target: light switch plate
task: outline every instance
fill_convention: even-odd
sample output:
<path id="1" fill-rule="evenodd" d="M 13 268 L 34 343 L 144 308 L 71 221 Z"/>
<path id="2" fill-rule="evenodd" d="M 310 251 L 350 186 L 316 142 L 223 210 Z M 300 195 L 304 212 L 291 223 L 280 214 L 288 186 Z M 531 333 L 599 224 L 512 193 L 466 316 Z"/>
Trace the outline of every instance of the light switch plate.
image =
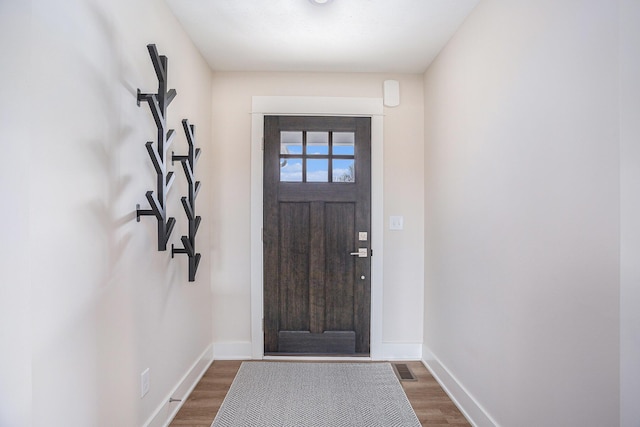
<path id="1" fill-rule="evenodd" d="M 390 216 L 389 219 L 389 229 L 392 230 L 403 230 L 403 216 Z"/>

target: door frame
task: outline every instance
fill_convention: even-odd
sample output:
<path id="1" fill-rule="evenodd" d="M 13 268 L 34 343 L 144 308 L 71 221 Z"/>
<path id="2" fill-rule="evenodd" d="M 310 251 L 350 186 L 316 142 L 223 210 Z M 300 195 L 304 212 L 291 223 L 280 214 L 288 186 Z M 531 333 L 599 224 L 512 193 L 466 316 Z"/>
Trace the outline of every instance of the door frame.
<path id="1" fill-rule="evenodd" d="M 253 359 L 264 359 L 263 310 L 263 249 L 262 238 L 263 216 L 263 173 L 264 115 L 358 116 L 371 118 L 371 189 L 372 193 L 371 216 L 371 246 L 373 253 L 371 260 L 371 320 L 370 353 L 369 359 L 378 360 L 382 353 L 382 324 L 383 250 L 383 98 L 309 97 L 286 96 L 253 96 L 252 100 L 251 123 L 251 246 L 250 250 L 251 268 L 251 350 Z"/>

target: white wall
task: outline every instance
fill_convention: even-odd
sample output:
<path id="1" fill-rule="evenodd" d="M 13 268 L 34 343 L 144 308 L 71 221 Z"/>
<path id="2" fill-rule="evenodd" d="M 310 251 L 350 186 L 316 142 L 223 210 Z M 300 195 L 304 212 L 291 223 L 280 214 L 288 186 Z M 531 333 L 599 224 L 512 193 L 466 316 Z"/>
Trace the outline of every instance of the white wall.
<path id="1" fill-rule="evenodd" d="M 221 354 L 227 357 L 251 355 L 233 354 L 234 349 L 250 350 L 248 344 L 251 340 L 250 317 L 250 260 L 248 252 L 250 245 L 250 178 L 251 104 L 252 96 L 311 96 L 382 97 L 382 82 L 389 78 L 399 79 L 401 88 L 401 106 L 394 108 L 384 108 L 384 216 L 405 215 L 405 227 L 403 231 L 386 231 L 384 238 L 384 267 L 383 342 L 410 345 L 419 349 L 422 341 L 422 325 L 423 251 L 423 97 L 422 78 L 418 75 L 271 73 L 215 73 L 213 87 L 213 136 L 214 146 L 212 163 L 214 202 L 213 207 L 212 278 L 214 297 L 213 317 L 214 341 Z"/>
<path id="2" fill-rule="evenodd" d="M 203 149 L 202 165 L 210 159 L 211 72 L 162 1 L 91 0 L 34 0 L 30 2 L 2 2 L 2 22 L 12 24 L 2 38 L 3 52 L 16 53 L 20 62 L 3 61 L 3 87 L 9 88 L 9 99 L 3 93 L 2 154 L 9 154 L 2 171 L 2 187 L 4 228 L 2 255 L 2 359 L 0 375 L 0 424 L 4 426 L 140 426 L 163 406 L 172 390 L 211 344 L 211 297 L 208 252 L 203 250 L 204 259 L 195 283 L 187 283 L 187 259 L 183 254 L 172 260 L 169 253 L 156 251 L 155 220 L 145 216 L 139 224 L 135 219 L 135 203 L 147 204 L 143 193 L 155 187 L 155 175 L 143 143 L 155 139 L 155 126 L 147 106 L 136 107 L 136 88 L 154 92 L 158 85 L 145 45 L 153 42 L 169 59 L 169 84 L 179 92 L 169 109 L 169 126 L 179 131 L 172 150 L 183 154 L 187 146 L 179 121 L 185 117 L 197 126 L 197 138 Z M 186 193 L 186 180 L 178 164 L 176 182 L 170 196 L 169 213 L 179 219 L 171 243 L 186 233 L 186 220 L 178 198 Z M 209 174 L 204 166 L 195 172 L 204 184 L 198 203 L 204 219 L 198 238 L 200 249 L 209 247 Z M 150 367 L 150 393 L 140 399 L 140 372 Z M 11 17 L 4 13 L 19 6 L 23 10 Z"/>
<path id="3" fill-rule="evenodd" d="M 640 394 L 640 166 L 640 28 L 637 24 L 640 20 L 640 3 L 634 0 L 622 0 L 620 4 L 620 91 L 621 201 L 621 279 L 620 300 L 621 322 L 620 326 L 621 356 L 620 380 L 621 384 L 621 427 L 637 427 L 640 422 L 640 406 L 637 401 Z"/>
<path id="4" fill-rule="evenodd" d="M 29 27 L 28 13 L 29 3 L 18 0 L 0 1 L 0 50 L 4 58 L 0 66 L 0 81 L 4 82 L 0 105 L 0 127 L 4 136 L 0 139 L 0 147 L 5 160 L 0 168 L 0 218 L 3 223 L 0 229 L 0 304 L 0 426 L 27 425 L 31 422 L 31 338 L 30 321 L 31 293 L 28 270 L 28 237 L 29 179 L 30 167 L 28 161 L 28 151 L 24 145 L 30 138 L 28 114 L 32 101 L 30 96 L 25 96 L 29 89 L 26 80 L 21 77 L 29 63 L 29 56 L 13 38 L 17 34 L 24 36 L 27 42 L 31 36 L 21 29 Z"/>
<path id="5" fill-rule="evenodd" d="M 527 1 L 483 0 L 425 74 L 426 204 L 425 359 L 442 374 L 480 425 L 529 426 L 588 426 L 619 425 L 619 235 L 620 219 L 618 91 L 618 3 L 607 0 L 581 1 Z"/>

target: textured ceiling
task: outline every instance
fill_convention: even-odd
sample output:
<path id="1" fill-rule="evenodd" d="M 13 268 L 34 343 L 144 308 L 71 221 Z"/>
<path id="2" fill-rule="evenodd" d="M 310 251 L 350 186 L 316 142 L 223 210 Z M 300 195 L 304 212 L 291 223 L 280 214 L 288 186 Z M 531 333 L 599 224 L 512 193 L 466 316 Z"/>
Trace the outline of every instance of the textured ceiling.
<path id="1" fill-rule="evenodd" d="M 214 71 L 310 71 L 333 72 L 388 72 L 419 73 L 424 71 L 475 6 L 480 0 L 334 0 L 324 5 L 314 5 L 308 0 L 165 0 Z"/>

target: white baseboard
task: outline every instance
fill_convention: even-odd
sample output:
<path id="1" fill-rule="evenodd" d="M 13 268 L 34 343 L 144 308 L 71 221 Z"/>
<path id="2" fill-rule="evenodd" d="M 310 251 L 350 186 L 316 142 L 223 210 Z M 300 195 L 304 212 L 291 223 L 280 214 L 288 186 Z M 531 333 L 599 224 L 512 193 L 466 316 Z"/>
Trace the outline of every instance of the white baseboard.
<path id="1" fill-rule="evenodd" d="M 438 359 L 426 346 L 423 346 L 422 353 L 422 362 L 458 408 L 474 427 L 498 427 L 498 425 L 487 412 L 474 398 L 455 377 Z"/>
<path id="2" fill-rule="evenodd" d="M 213 355 L 216 360 L 248 360 L 252 359 L 252 344 L 249 340 L 248 342 L 231 342 L 213 343 Z"/>
<path id="3" fill-rule="evenodd" d="M 422 343 L 384 343 L 384 342 L 372 348 L 371 360 L 421 360 L 422 356 Z"/>
<path id="4" fill-rule="evenodd" d="M 372 346 L 371 360 L 422 360 L 422 343 L 383 343 L 376 346 Z M 252 360 L 252 343 L 248 341 L 246 342 L 221 342 L 213 344 L 213 356 L 215 360 Z M 319 360 L 326 360 L 325 357 Z"/>
<path id="5" fill-rule="evenodd" d="M 144 427 L 167 427 L 173 419 L 211 364 L 214 360 L 213 353 L 213 344 L 210 344 L 185 374 L 165 399 L 163 404 L 160 405 L 144 425 Z M 172 399 L 177 401 L 171 402 Z"/>

